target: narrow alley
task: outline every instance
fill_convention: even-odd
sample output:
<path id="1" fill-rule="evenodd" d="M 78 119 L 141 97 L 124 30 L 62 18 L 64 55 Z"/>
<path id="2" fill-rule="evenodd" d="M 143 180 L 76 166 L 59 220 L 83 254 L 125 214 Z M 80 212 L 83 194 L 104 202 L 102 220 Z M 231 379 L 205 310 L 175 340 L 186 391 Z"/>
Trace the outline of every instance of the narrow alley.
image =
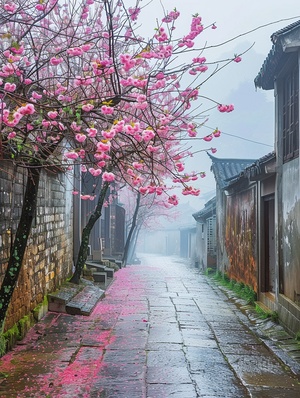
<path id="1" fill-rule="evenodd" d="M 227 398 L 295 398 L 300 396 L 300 379 L 270 351 L 263 341 L 250 330 L 244 320 L 245 316 L 227 296 L 205 276 L 179 259 L 153 256 L 142 258 L 142 264 L 129 266 L 118 271 L 104 298 L 98 303 L 90 316 L 75 316 L 58 313 L 50 313 L 30 331 L 26 338 L 12 351 L 0 359 L 0 398 L 42 397 L 55 398 L 63 397 L 74 398 L 86 397 L 97 398 L 214 398 L 218 397 Z"/>

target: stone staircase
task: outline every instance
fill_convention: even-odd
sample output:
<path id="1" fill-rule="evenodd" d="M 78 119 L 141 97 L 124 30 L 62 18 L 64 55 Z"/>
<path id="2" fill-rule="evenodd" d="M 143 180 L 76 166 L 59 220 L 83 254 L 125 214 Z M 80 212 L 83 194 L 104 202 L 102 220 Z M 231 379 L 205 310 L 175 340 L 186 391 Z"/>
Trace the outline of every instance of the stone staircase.
<path id="1" fill-rule="evenodd" d="M 77 285 L 68 282 L 63 285 L 59 290 L 48 295 L 48 310 L 52 312 L 58 312 L 67 313 L 73 315 L 90 315 L 95 306 L 104 294 L 105 289 L 107 288 L 113 279 L 115 270 L 119 269 L 118 265 L 108 260 L 104 260 L 100 263 L 99 261 L 94 261 L 87 261 L 83 273 L 84 279 L 81 280 L 81 284 Z"/>
<path id="2" fill-rule="evenodd" d="M 64 284 L 58 291 L 48 294 L 48 311 L 54 312 L 58 312 L 67 313 L 71 315 L 84 315 L 88 316 L 92 311 L 97 303 L 102 297 L 105 291 L 98 286 L 89 281 L 84 280 L 82 284 L 78 285 L 73 284 L 69 282 Z"/>
<path id="3" fill-rule="evenodd" d="M 84 274 L 87 274 L 92 277 L 95 282 L 98 283 L 103 283 L 105 286 L 109 284 L 112 280 L 114 276 L 114 273 L 116 268 L 112 268 L 113 264 L 109 261 L 103 261 L 102 265 L 100 262 L 94 261 L 87 261 L 86 264 L 86 269 L 84 270 Z"/>

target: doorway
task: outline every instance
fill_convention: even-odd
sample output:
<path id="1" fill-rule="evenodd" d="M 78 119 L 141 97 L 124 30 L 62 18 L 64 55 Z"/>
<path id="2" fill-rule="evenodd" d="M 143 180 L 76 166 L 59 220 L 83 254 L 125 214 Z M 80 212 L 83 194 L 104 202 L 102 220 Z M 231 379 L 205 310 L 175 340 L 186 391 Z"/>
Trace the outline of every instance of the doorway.
<path id="1" fill-rule="evenodd" d="M 264 236 L 263 240 L 264 252 L 264 256 L 262 278 L 262 286 L 264 292 L 268 292 L 275 293 L 275 205 L 274 194 L 263 198 L 264 212 Z"/>

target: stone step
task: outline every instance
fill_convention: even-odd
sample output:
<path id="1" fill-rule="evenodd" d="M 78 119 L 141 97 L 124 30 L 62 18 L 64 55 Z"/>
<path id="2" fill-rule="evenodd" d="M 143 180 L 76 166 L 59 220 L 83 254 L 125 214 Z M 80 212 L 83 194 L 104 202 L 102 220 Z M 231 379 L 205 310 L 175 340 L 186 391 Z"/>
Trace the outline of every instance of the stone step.
<path id="1" fill-rule="evenodd" d="M 118 269 L 121 269 L 123 265 L 123 262 L 120 260 L 115 260 L 116 265 L 120 268 Z"/>
<path id="2" fill-rule="evenodd" d="M 61 287 L 60 290 L 56 291 L 52 293 L 48 294 L 47 299 L 48 297 L 48 311 L 55 312 L 60 312 L 65 313 L 66 311 L 66 304 L 84 288 L 84 286 L 70 283 L 67 283 Z"/>
<path id="3" fill-rule="evenodd" d="M 89 268 L 87 269 L 94 268 L 98 271 L 95 272 L 106 272 L 108 278 L 113 278 L 114 276 L 114 269 L 102 264 L 98 264 L 94 262 L 86 262 L 86 267 Z"/>
<path id="4" fill-rule="evenodd" d="M 114 276 L 114 269 L 112 268 L 106 267 L 104 270 L 104 271 L 107 275 L 108 278 L 113 278 Z"/>
<path id="5" fill-rule="evenodd" d="M 75 296 L 66 304 L 66 312 L 71 315 L 84 315 L 89 316 L 92 311 L 97 303 L 101 298 L 104 294 L 103 290 L 96 286 L 91 285 L 85 287 Z"/>
<path id="6" fill-rule="evenodd" d="M 107 284 L 107 273 L 105 272 L 94 272 L 93 274 L 93 278 L 95 282 Z"/>
<path id="7" fill-rule="evenodd" d="M 95 268 L 97 271 L 95 272 L 103 272 L 105 270 L 106 266 L 95 262 L 86 262 L 86 265 L 87 269 Z"/>

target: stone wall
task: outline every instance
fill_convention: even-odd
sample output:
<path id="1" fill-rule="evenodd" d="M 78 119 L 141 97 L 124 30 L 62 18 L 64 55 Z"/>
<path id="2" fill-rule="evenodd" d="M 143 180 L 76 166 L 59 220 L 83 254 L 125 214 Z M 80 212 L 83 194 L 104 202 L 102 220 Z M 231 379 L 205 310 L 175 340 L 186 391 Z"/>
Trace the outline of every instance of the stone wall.
<path id="1" fill-rule="evenodd" d="M 7 330 L 25 315 L 29 315 L 38 304 L 42 303 L 45 295 L 57 289 L 70 274 L 72 268 L 73 254 L 73 230 L 72 207 L 72 187 L 69 181 L 70 177 L 63 174 L 51 174 L 43 171 L 40 182 L 37 209 L 22 267 L 7 316 L 5 329 Z M 11 239 L 17 227 L 22 208 L 22 202 L 26 181 L 26 172 L 21 170 L 15 170 L 9 162 L 1 161 L 0 168 L 0 283 L 2 282 L 10 251 Z"/>

